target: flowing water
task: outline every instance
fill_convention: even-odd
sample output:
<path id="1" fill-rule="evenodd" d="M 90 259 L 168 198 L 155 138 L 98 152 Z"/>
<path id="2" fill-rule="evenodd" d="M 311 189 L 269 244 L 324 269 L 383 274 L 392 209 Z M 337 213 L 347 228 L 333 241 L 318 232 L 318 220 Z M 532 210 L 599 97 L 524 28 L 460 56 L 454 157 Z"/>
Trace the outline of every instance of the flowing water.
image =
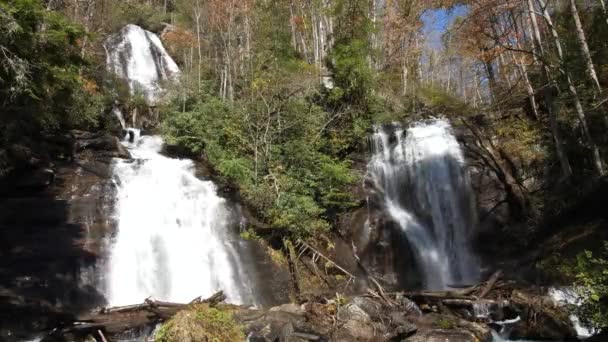
<path id="1" fill-rule="evenodd" d="M 164 48 L 158 36 L 135 25 L 125 25 L 122 30 L 108 39 L 105 43 L 107 68 L 109 72 L 126 81 L 132 95 L 141 94 L 149 104 L 155 104 L 164 92 L 163 82 L 175 80 L 179 74 L 179 68 Z"/>
<path id="2" fill-rule="evenodd" d="M 213 182 L 200 180 L 195 176 L 194 163 L 190 160 L 173 159 L 162 155 L 163 141 L 159 136 L 139 136 L 139 130 L 130 128 L 118 106 L 112 111 L 127 132 L 124 144 L 133 156 L 132 160 L 116 160 L 113 171 L 117 189 L 114 217 L 118 227 L 111 246 L 106 287 L 107 300 L 111 306 L 138 303 L 150 296 L 165 301 L 187 302 L 198 296 L 208 296 L 219 290 L 224 290 L 230 302 L 256 304 L 252 266 L 253 259 L 239 239 L 235 228 L 242 218 L 218 193 Z M 128 25 L 106 41 L 108 70 L 127 82 L 132 95 L 142 91 L 149 104 L 157 103 L 164 92 L 163 81 L 175 79 L 179 72 L 178 67 L 165 50 L 159 38 L 154 34 L 134 25 Z"/>
<path id="3" fill-rule="evenodd" d="M 396 123 L 375 127 L 371 140 L 372 157 L 368 167 L 368 175 L 383 200 L 386 212 L 398 225 L 412 246 L 425 278 L 425 287 L 431 289 L 441 289 L 453 284 L 459 284 L 474 281 L 477 275 L 477 263 L 470 253 L 468 244 L 469 234 L 475 223 L 469 177 L 465 169 L 464 156 L 447 120 L 436 119 L 417 123 L 407 129 Z"/>
<path id="4" fill-rule="evenodd" d="M 159 154 L 164 141 L 158 136 L 146 136 L 139 138 L 136 133 L 134 143 L 126 143 L 134 159 L 117 161 L 113 169 L 118 188 L 115 217 L 118 223 L 118 231 L 111 251 L 109 272 L 108 300 L 111 305 L 123 305 L 139 302 L 150 296 L 162 300 L 186 302 L 198 296 L 208 296 L 219 290 L 224 290 L 230 302 L 239 303 L 254 303 L 253 290 L 247 287 L 248 281 L 241 277 L 248 274 L 243 268 L 236 247 L 238 243 L 236 235 L 230 228 L 238 224 L 239 217 L 229 208 L 225 200 L 217 195 L 216 188 L 212 182 L 198 179 L 195 175 L 193 161 L 174 159 Z"/>
<path id="5" fill-rule="evenodd" d="M 561 306 L 572 305 L 578 306 L 581 305 L 581 298 L 577 294 L 572 288 L 551 288 L 548 293 L 555 303 Z M 590 337 L 596 332 L 591 329 L 581 324 L 579 317 L 573 314 L 570 314 L 569 318 L 577 333 L 579 339 L 585 339 Z"/>

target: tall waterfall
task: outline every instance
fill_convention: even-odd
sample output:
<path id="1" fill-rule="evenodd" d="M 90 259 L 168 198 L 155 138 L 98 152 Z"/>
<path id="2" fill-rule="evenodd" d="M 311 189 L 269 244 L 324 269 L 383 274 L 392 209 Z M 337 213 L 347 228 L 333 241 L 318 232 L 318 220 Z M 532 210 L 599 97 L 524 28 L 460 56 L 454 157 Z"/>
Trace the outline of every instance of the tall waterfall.
<path id="1" fill-rule="evenodd" d="M 448 122 L 444 120 L 431 120 L 418 123 L 406 129 L 397 123 L 375 127 L 371 140 L 372 157 L 368 167 L 368 175 L 383 200 L 386 212 L 400 227 L 412 247 L 425 278 L 425 287 L 432 289 L 439 289 L 473 280 L 476 275 L 476 264 L 468 249 L 469 232 L 475 222 L 471 198 L 470 181 L 464 166 L 464 156 Z"/>
<path id="2" fill-rule="evenodd" d="M 166 51 L 157 35 L 151 32 L 147 31 L 136 25 L 126 25 L 120 32 L 108 38 L 104 45 L 106 52 L 107 65 L 109 72 L 126 81 L 127 81 L 131 94 L 142 93 L 149 104 L 155 104 L 163 93 L 162 83 L 176 78 L 179 73 L 179 68 Z"/>
<path id="3" fill-rule="evenodd" d="M 253 287 L 255 283 L 247 247 L 241 246 L 233 229 L 239 222 L 240 216 L 235 214 L 226 201 L 219 197 L 214 183 L 196 178 L 193 161 L 168 158 L 160 153 L 164 143 L 159 136 L 139 136 L 139 130 L 130 128 L 124 143 L 131 153 L 133 160 L 116 160 L 113 172 L 117 187 L 115 214 L 118 229 L 111 247 L 106 288 L 108 304 L 119 305 L 138 303 L 150 296 L 163 300 L 185 302 L 199 296 L 207 296 L 219 290 L 224 290 L 230 302 L 256 304 Z M 158 100 L 163 91 L 161 82 L 175 76 L 180 71 L 165 50 L 157 36 L 134 25 L 128 25 L 117 34 L 109 38 L 106 42 L 108 69 L 127 81 L 132 93 L 142 90 L 151 105 Z M 119 108 L 114 108 L 114 113 L 125 129 L 126 123 Z"/>
<path id="4" fill-rule="evenodd" d="M 195 178 L 193 161 L 168 158 L 160 154 L 163 142 L 158 136 L 146 136 L 135 139 L 135 143 L 126 143 L 134 160 L 117 161 L 114 168 L 114 174 L 118 185 L 116 211 L 118 230 L 111 253 L 108 298 L 111 305 L 131 304 L 152 296 L 158 299 L 185 302 L 201 295 L 206 296 L 223 289 L 232 303 L 253 302 L 252 289 L 245 286 L 250 282 L 240 278 L 248 273 L 242 269 L 240 260 L 235 248 L 235 234 L 230 232 L 230 227 L 238 224 L 237 217 L 230 211 L 225 200 L 218 196 L 213 183 Z"/>

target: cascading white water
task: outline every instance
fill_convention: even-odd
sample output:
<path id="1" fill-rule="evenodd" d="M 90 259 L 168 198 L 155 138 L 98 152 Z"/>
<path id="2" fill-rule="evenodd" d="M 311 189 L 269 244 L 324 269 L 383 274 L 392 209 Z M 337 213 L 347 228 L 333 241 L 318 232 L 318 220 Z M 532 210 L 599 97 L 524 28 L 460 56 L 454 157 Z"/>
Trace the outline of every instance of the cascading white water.
<path id="1" fill-rule="evenodd" d="M 106 288 L 109 305 L 120 305 L 138 303 L 150 296 L 162 300 L 185 302 L 199 296 L 208 296 L 219 290 L 224 290 L 230 302 L 255 304 L 251 267 L 241 266 L 248 260 L 237 253 L 237 234 L 230 229 L 238 224 L 240 217 L 232 212 L 225 200 L 219 197 L 212 182 L 199 180 L 195 175 L 193 161 L 168 158 L 160 153 L 164 142 L 157 136 L 139 136 L 139 130 L 130 128 L 119 108 L 115 107 L 112 111 L 127 132 L 124 144 L 130 151 L 133 160 L 116 160 L 113 171 L 117 186 L 115 217 L 118 229 L 111 248 Z M 149 104 L 155 104 L 163 93 L 162 81 L 174 79 L 179 72 L 178 67 L 167 53 L 156 35 L 134 25 L 128 25 L 106 41 L 108 70 L 127 81 L 132 94 L 141 90 Z"/>
<path id="2" fill-rule="evenodd" d="M 118 189 L 115 217 L 118 223 L 118 231 L 111 251 L 108 284 L 108 300 L 111 305 L 120 305 L 137 303 L 150 296 L 162 300 L 186 302 L 198 296 L 208 296 L 219 290 L 225 291 L 229 301 L 236 303 L 253 303 L 252 289 L 246 287 L 247 282 L 239 276 L 246 274 L 241 268 L 239 258 L 231 241 L 236 238 L 229 228 L 238 223 L 223 199 L 218 196 L 213 183 L 195 178 L 193 161 L 168 158 L 160 154 L 163 142 L 161 138 L 156 136 L 136 137 L 134 143 L 125 143 L 135 160 L 123 160 L 115 162 L 114 171 Z"/>
<path id="3" fill-rule="evenodd" d="M 444 120 L 438 119 L 418 123 L 406 129 L 397 123 L 376 127 L 371 139 L 372 157 L 368 167 L 368 176 L 383 199 L 386 212 L 400 227 L 413 248 L 425 278 L 425 286 L 430 289 L 442 289 L 454 284 L 475 280 L 477 265 L 468 248 L 469 232 L 475 222 L 471 199 L 470 181 L 465 168 L 464 156 L 448 122 Z"/>
<path id="4" fill-rule="evenodd" d="M 105 44 L 108 71 L 128 82 L 131 95 L 141 91 L 149 104 L 155 104 L 160 98 L 163 93 L 162 82 L 176 79 L 180 69 L 166 51 L 157 35 L 132 24 L 125 26 L 120 32 L 108 38 Z"/>
<path id="5" fill-rule="evenodd" d="M 570 305 L 581 306 L 582 298 L 578 295 L 574 289 L 570 288 L 551 288 L 548 293 L 549 295 L 557 305 L 563 306 Z M 597 332 L 589 328 L 582 325 L 578 316 L 571 314 L 569 318 L 573 325 L 577 333 L 579 339 L 584 339 L 588 338 Z"/>

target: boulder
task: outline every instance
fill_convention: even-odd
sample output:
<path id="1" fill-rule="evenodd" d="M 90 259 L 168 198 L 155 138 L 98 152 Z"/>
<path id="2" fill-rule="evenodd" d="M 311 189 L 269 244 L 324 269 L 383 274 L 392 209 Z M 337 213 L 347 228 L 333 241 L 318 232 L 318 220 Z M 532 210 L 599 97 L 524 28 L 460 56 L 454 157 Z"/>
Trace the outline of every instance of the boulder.
<path id="1" fill-rule="evenodd" d="M 72 131 L 73 134 L 76 140 L 74 147 L 74 152 L 79 153 L 87 150 L 101 152 L 112 157 L 128 159 L 131 157 L 127 150 L 120 142 L 118 138 L 108 133 L 102 132 L 96 133 L 77 131 Z"/>
<path id="2" fill-rule="evenodd" d="M 333 335 L 335 341 L 368 341 L 374 339 L 376 330 L 369 315 L 360 307 L 354 303 L 349 303 L 339 308 L 337 314 L 337 319 L 340 327 Z"/>

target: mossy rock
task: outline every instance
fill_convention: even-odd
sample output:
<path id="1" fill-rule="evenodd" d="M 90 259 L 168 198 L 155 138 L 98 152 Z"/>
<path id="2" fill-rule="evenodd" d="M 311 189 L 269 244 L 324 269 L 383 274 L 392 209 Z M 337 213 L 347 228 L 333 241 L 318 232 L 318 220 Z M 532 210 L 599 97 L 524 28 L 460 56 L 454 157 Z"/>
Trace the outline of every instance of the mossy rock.
<path id="1" fill-rule="evenodd" d="M 155 342 L 220 342 L 245 341 L 245 336 L 240 327 L 232 317 L 232 313 L 215 308 L 210 308 L 207 304 L 194 305 L 189 309 L 181 311 L 170 320 L 164 324 L 155 335 Z"/>

